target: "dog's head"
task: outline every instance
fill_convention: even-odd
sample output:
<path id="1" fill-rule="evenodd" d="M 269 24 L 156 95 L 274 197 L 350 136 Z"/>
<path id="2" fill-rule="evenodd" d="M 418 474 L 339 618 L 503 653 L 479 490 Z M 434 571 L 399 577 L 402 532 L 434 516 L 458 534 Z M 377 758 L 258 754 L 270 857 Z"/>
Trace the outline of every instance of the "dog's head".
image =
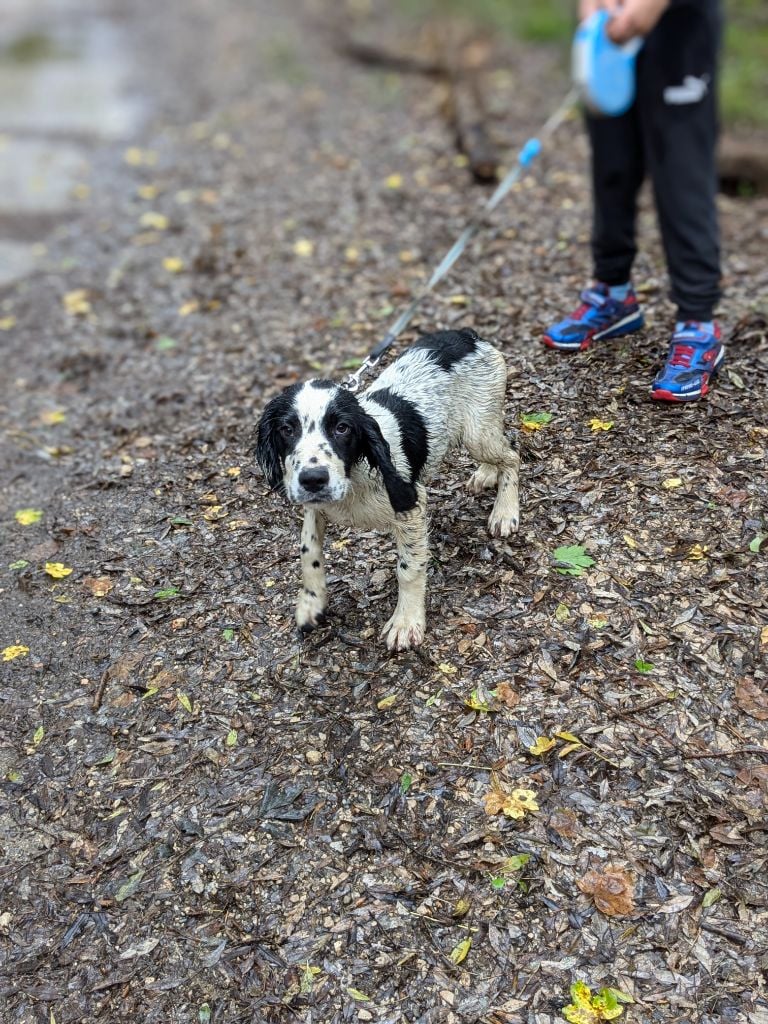
<path id="1" fill-rule="evenodd" d="M 276 488 L 282 486 L 289 501 L 301 504 L 317 504 L 343 500 L 349 492 L 351 469 L 363 459 L 380 471 L 391 504 L 395 512 L 409 511 L 416 505 L 416 492 L 413 485 L 399 476 L 392 461 L 389 447 L 376 420 L 368 414 L 350 392 L 330 381 L 312 380 L 304 384 L 292 385 L 268 404 L 258 425 L 256 455 L 270 486 Z"/>

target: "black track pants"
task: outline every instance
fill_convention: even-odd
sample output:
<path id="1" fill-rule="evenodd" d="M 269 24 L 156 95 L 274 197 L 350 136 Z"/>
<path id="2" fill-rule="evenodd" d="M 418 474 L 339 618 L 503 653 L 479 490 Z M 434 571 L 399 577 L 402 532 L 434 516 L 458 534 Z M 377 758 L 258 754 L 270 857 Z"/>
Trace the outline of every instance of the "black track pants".
<path id="1" fill-rule="evenodd" d="M 650 173 L 671 283 L 671 296 L 682 320 L 710 320 L 720 295 L 720 259 L 716 204 L 716 142 L 717 130 L 716 75 L 721 33 L 719 0 L 675 0 L 646 40 L 637 60 L 637 100 L 627 113 L 617 118 L 586 117 L 591 145 L 594 213 L 592 244 L 595 278 L 612 286 L 629 281 L 635 250 L 636 195 L 646 174 Z"/>

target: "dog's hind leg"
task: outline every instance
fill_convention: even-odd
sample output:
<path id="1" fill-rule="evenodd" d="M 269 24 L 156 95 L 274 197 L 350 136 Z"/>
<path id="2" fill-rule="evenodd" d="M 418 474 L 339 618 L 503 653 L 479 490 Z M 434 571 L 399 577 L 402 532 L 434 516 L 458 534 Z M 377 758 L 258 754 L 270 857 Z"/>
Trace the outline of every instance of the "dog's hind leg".
<path id="1" fill-rule="evenodd" d="M 295 616 L 298 627 L 304 632 L 310 631 L 320 624 L 327 602 L 327 591 L 323 547 L 326 525 L 326 521 L 322 514 L 314 509 L 305 506 L 303 523 L 301 533 L 301 552 L 302 588 L 298 599 Z"/>
<path id="2" fill-rule="evenodd" d="M 488 521 L 488 531 L 492 536 L 505 537 L 517 531 L 519 526 L 519 456 L 513 449 L 504 433 L 501 408 L 484 410 L 485 414 L 473 417 L 465 429 L 464 443 L 470 455 L 479 462 L 479 468 L 470 479 L 469 485 L 477 494 L 482 488 L 497 485 L 497 496 Z"/>
<path id="3" fill-rule="evenodd" d="M 424 639 L 426 618 L 425 600 L 426 588 L 426 572 L 429 555 L 426 513 L 426 492 L 423 486 L 417 485 L 417 506 L 409 512 L 397 515 L 392 528 L 397 548 L 397 575 L 399 588 L 396 608 L 393 615 L 381 630 L 390 650 L 404 650 L 421 643 Z"/>

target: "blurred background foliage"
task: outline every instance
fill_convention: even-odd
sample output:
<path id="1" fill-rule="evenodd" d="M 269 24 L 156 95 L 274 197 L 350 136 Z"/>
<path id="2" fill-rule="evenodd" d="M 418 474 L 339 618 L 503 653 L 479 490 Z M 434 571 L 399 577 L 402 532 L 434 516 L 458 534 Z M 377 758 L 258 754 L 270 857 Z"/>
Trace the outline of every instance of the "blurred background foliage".
<path id="1" fill-rule="evenodd" d="M 768 0 L 724 0 L 726 27 L 720 90 L 723 121 L 728 125 L 759 125 L 768 128 Z M 495 31 L 533 43 L 557 44 L 562 46 L 565 60 L 575 25 L 576 0 L 399 0 L 401 6 L 420 18 L 445 13 L 470 19 Z"/>

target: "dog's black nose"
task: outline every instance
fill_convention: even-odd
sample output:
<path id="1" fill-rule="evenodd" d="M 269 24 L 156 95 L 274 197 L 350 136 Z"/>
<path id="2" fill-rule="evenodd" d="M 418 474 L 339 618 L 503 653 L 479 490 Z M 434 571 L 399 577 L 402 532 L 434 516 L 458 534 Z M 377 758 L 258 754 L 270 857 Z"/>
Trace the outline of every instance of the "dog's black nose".
<path id="1" fill-rule="evenodd" d="M 329 484 L 329 472 L 327 468 L 323 467 L 311 467 L 302 469 L 298 477 L 298 481 L 302 488 L 311 493 L 317 493 Z"/>

